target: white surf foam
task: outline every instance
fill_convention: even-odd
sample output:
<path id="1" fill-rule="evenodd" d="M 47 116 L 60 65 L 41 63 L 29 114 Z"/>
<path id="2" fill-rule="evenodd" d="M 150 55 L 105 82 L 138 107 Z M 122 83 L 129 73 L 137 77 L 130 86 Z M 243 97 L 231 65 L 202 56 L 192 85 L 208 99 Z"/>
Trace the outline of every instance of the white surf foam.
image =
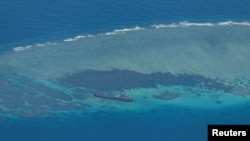
<path id="1" fill-rule="evenodd" d="M 70 37 L 63 40 L 63 42 L 73 42 L 79 40 L 79 39 L 90 38 L 98 36 L 103 36 L 108 35 L 106 36 L 113 35 L 114 35 L 127 32 L 139 30 L 143 30 L 146 29 L 138 26 L 131 28 L 116 29 L 110 32 L 103 33 L 95 35 L 90 35 L 92 34 L 86 35 L 78 35 L 74 37 Z M 45 43 L 38 43 L 34 46 L 38 47 L 42 47 L 48 45 L 55 45 L 58 43 L 56 42 L 47 42 Z M 13 48 L 13 50 L 18 51 L 22 51 L 27 49 L 30 47 L 25 47 L 19 46 L 21 47 L 17 47 Z"/>
<path id="2" fill-rule="evenodd" d="M 160 28 L 178 28 L 182 27 L 199 26 L 209 27 L 216 26 L 231 26 L 235 25 L 240 26 L 250 26 L 250 22 L 246 21 L 240 22 L 232 21 L 228 20 L 230 21 L 224 21 L 215 23 L 205 22 L 194 22 L 182 21 L 177 23 L 163 24 L 154 24 L 149 27 L 143 27 L 137 26 L 130 28 L 116 29 L 112 31 L 104 33 L 100 33 L 95 35 L 79 35 L 74 37 L 70 37 L 63 40 L 63 42 L 72 42 L 76 41 L 80 39 L 89 38 L 100 36 L 108 36 L 115 35 L 128 32 L 142 30 L 153 28 L 157 29 Z M 48 45 L 54 45 L 58 43 L 56 42 L 52 42 L 54 43 L 48 42 L 44 43 L 39 43 L 33 46 L 40 47 Z M 25 47 L 19 46 L 21 47 L 14 47 L 13 50 L 16 51 L 23 51 L 30 48 L 31 47 Z M 29 46 L 31 46 L 30 44 Z"/>
<path id="3" fill-rule="evenodd" d="M 178 27 L 178 24 L 173 23 L 171 24 L 163 24 L 151 25 L 151 27 L 159 29 L 157 28 L 164 28 L 168 27 L 172 28 L 170 27 L 174 28 Z"/>
<path id="4" fill-rule="evenodd" d="M 24 47 L 19 46 L 21 47 L 17 47 L 13 48 L 13 50 L 18 52 L 19 51 L 23 51 L 31 48 L 33 46 L 29 45 Z"/>
<path id="5" fill-rule="evenodd" d="M 87 37 L 85 36 L 79 35 L 75 37 L 73 38 L 75 39 L 82 39 Z"/>
<path id="6" fill-rule="evenodd" d="M 72 38 L 66 38 L 68 39 L 64 39 L 64 42 L 69 42 L 76 41 L 78 39 Z"/>
<path id="7" fill-rule="evenodd" d="M 63 40 L 64 42 L 68 42 L 77 41 L 77 40 L 87 38 L 94 37 L 94 35 L 90 35 L 82 36 L 84 35 L 79 35 L 77 36 L 76 36 L 72 38 L 68 38 Z"/>
<path id="8" fill-rule="evenodd" d="M 23 47 L 16 47 L 12 49 L 15 51 L 21 51 L 26 49 Z"/>
<path id="9" fill-rule="evenodd" d="M 57 45 L 57 42 L 48 42 L 44 43 L 40 43 L 29 45 L 22 47 L 24 46 L 14 47 L 13 50 L 18 52 L 19 51 L 24 51 L 33 47 L 42 47 L 46 46 Z"/>
<path id="10" fill-rule="evenodd" d="M 107 32 L 103 34 L 109 36 L 110 35 L 114 35 L 127 32 L 140 30 L 144 30 L 146 28 L 144 28 L 137 26 L 133 28 L 129 28 L 117 29 L 111 32 Z"/>
<path id="11" fill-rule="evenodd" d="M 157 28 L 172 28 L 183 27 L 198 26 L 228 26 L 237 25 L 246 26 L 250 26 L 250 22 L 238 22 L 230 21 L 226 21 L 215 23 L 211 23 L 207 22 L 205 23 L 193 22 L 183 21 L 178 23 L 164 24 L 157 24 L 151 25 L 151 27 L 159 29 Z"/>
<path id="12" fill-rule="evenodd" d="M 212 23 L 194 23 L 186 21 L 182 21 L 184 22 L 180 22 L 179 25 L 182 27 L 197 26 L 214 26 L 214 24 Z"/>
<path id="13" fill-rule="evenodd" d="M 226 26 L 239 25 L 246 26 L 250 26 L 250 22 L 236 22 L 230 21 L 226 21 L 224 22 L 220 22 L 216 25 L 222 26 Z"/>

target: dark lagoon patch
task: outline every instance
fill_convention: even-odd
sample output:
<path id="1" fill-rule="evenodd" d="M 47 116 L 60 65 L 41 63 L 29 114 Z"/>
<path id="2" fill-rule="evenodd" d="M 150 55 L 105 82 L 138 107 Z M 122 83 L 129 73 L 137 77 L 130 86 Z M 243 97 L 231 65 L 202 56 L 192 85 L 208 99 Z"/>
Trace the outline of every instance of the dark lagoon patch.
<path id="1" fill-rule="evenodd" d="M 161 94 L 157 95 L 153 95 L 154 98 L 162 100 L 171 100 L 175 99 L 179 97 L 179 95 L 174 93 L 169 93 L 168 92 Z"/>
<path id="2" fill-rule="evenodd" d="M 199 75 L 195 75 L 185 74 L 174 75 L 170 73 L 159 73 L 145 74 L 133 71 L 125 70 L 120 70 L 116 69 L 108 71 L 101 71 L 91 70 L 79 72 L 74 73 L 58 79 L 56 80 L 68 83 L 75 86 L 88 88 L 93 90 L 100 91 L 105 91 L 107 92 L 116 90 L 117 91 L 122 91 L 126 89 L 130 89 L 140 87 L 156 87 L 158 83 L 166 86 L 171 85 L 178 85 L 191 86 L 189 87 L 195 86 L 205 88 L 212 90 L 213 89 L 217 89 L 225 91 L 230 91 L 232 88 L 221 83 L 215 80 L 210 79 Z"/>

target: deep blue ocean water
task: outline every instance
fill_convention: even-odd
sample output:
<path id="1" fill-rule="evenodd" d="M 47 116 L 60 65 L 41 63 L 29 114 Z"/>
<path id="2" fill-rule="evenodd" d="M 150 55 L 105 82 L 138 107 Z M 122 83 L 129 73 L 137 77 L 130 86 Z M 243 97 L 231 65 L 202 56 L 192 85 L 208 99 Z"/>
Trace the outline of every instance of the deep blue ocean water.
<path id="1" fill-rule="evenodd" d="M 83 34 L 85 35 L 103 33 L 119 29 L 128 28 L 137 26 L 144 27 L 148 27 L 154 24 L 170 24 L 174 22 L 188 21 L 191 22 L 218 22 L 231 20 L 238 22 L 250 21 L 250 0 L 153 0 L 108 0 L 104 1 L 98 0 L 74 0 L 70 1 L 62 0 L 35 0 L 37 1 L 28 0 L 23 1 L 11 0 L 7 1 L 0 1 L 0 54 L 7 52 L 18 46 L 26 46 L 32 44 L 61 40 Z M 60 114 L 55 116 L 30 118 L 10 118 L 0 117 L 0 140 L 3 141 L 71 141 L 98 141 L 102 140 L 113 141 L 132 141 L 136 140 L 149 141 L 205 141 L 207 137 L 206 132 L 207 124 L 211 123 L 226 124 L 243 124 L 250 123 L 249 113 L 249 102 L 244 104 L 218 109 L 203 109 L 177 106 L 163 107 L 151 110 L 145 112 L 123 111 L 116 110 L 112 112 L 100 111 L 83 116 L 76 112 L 71 114 Z"/>
<path id="2" fill-rule="evenodd" d="M 14 45 L 30 44 L 36 42 L 43 42 L 56 40 L 77 35 L 79 34 L 98 33 L 111 30 L 139 25 L 141 26 L 146 25 L 177 22 L 184 21 L 197 22 L 222 21 L 231 20 L 242 21 L 249 20 L 250 11 L 248 7 L 250 3 L 248 0 L 228 0 L 208 0 L 204 1 L 198 0 L 148 0 L 144 1 L 140 0 L 135 0 L 131 1 L 123 0 L 118 1 L 114 0 L 108 0 L 104 1 L 96 0 L 89 1 L 85 0 L 75 0 L 71 1 L 61 0 L 48 1 L 40 0 L 35 1 L 30 0 L 22 1 L 11 0 L 9 1 L 0 1 L 0 15 L 1 19 L 0 26 L 0 41 L 1 49 Z"/>

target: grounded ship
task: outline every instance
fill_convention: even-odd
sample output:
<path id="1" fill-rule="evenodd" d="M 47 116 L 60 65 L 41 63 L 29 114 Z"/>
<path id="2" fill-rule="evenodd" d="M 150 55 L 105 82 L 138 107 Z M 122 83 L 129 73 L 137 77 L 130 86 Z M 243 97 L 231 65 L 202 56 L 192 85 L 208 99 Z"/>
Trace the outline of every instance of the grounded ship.
<path id="1" fill-rule="evenodd" d="M 132 102 L 133 100 L 133 99 L 125 94 L 119 94 L 115 95 L 100 93 L 95 93 L 94 95 L 97 97 L 108 99 L 117 100 L 117 101 Z"/>

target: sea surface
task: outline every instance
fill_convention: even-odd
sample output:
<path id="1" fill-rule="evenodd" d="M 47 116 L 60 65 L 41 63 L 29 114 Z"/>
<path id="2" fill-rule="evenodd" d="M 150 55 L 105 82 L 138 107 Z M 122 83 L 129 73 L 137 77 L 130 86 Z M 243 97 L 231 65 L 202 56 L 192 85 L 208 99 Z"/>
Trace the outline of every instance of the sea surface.
<path id="1" fill-rule="evenodd" d="M 70 1 L 62 0 L 33 0 L 20 1 L 12 0 L 0 1 L 0 141 L 98 141 L 102 140 L 107 141 L 207 141 L 207 124 L 250 124 L 250 14 L 250 0 L 132 0 L 90 0 L 74 0 Z M 101 93 L 114 96 L 121 94 L 125 94 L 133 99 L 133 102 L 125 102 L 95 97 L 94 93 Z"/>

